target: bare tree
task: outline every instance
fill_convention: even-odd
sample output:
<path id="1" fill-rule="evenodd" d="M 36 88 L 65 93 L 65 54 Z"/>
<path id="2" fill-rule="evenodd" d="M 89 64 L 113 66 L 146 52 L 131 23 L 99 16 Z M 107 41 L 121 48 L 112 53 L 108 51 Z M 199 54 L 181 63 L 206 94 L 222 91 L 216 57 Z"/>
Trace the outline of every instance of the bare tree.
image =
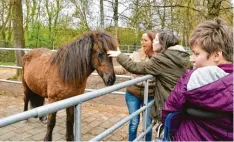
<path id="1" fill-rule="evenodd" d="M 221 3 L 225 0 L 207 0 L 207 8 L 208 10 L 207 19 L 214 19 L 214 18 L 219 16 L 220 9 L 221 7 Z"/>
<path id="2" fill-rule="evenodd" d="M 80 27 L 84 30 L 90 30 L 90 28 L 88 24 L 87 18 L 86 9 L 88 9 L 88 0 L 78 0 L 80 1 L 75 0 L 71 0 L 71 1 L 75 6 L 76 10 L 74 16 L 78 17 L 80 20 Z"/>
<path id="3" fill-rule="evenodd" d="M 0 7 L 1 8 L 0 13 L 0 30 L 1 36 L 3 40 L 3 45 L 5 46 L 9 46 L 9 44 L 11 37 L 11 23 L 10 25 L 11 21 L 11 5 L 9 2 L 8 4 L 6 0 L 1 0 Z M 8 27 L 7 29 L 7 24 L 9 24 Z M 8 37 L 6 33 L 8 32 Z"/>
<path id="4" fill-rule="evenodd" d="M 114 15 L 113 16 L 115 28 L 115 35 L 118 40 L 118 17 L 119 19 L 118 12 L 118 0 L 115 0 L 114 7 Z"/>
<path id="5" fill-rule="evenodd" d="M 46 12 L 48 16 L 48 20 L 49 34 L 49 39 L 51 42 L 51 47 L 55 48 L 54 47 L 54 39 L 55 41 L 54 37 L 56 34 L 57 30 L 56 30 L 58 22 L 59 14 L 62 9 L 62 5 L 59 3 L 63 0 L 56 0 L 55 3 L 56 6 L 54 6 L 54 3 L 48 3 L 51 1 L 47 0 L 45 2 Z"/>
<path id="6" fill-rule="evenodd" d="M 104 27 L 104 13 L 103 0 L 100 0 L 100 21 L 101 19 L 100 25 L 100 27 L 103 31 Z"/>
<path id="7" fill-rule="evenodd" d="M 23 21 L 22 3 L 22 1 L 20 0 L 11 0 L 12 7 L 11 11 L 12 9 L 13 26 L 14 43 L 14 48 L 24 48 L 25 46 L 24 38 Z M 20 51 L 16 51 L 16 58 L 17 66 L 22 66 L 22 60 L 23 52 Z M 17 77 L 20 77 L 21 73 L 20 70 L 17 70 Z"/>

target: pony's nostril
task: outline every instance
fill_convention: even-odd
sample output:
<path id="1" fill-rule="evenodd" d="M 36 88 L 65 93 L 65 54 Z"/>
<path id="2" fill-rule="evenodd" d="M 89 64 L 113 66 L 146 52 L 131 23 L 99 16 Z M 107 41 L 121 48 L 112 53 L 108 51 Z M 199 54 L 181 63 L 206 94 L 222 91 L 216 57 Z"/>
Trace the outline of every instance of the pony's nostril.
<path id="1" fill-rule="evenodd" d="M 114 75 L 110 77 L 109 76 L 107 83 L 109 85 L 113 85 L 115 81 L 115 75 Z"/>

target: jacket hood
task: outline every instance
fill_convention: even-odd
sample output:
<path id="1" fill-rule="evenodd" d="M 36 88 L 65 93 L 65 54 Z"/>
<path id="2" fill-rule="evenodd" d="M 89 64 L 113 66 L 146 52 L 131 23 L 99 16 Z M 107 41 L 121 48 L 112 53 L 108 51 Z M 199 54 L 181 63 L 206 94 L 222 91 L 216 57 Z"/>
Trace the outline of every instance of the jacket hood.
<path id="1" fill-rule="evenodd" d="M 230 74 L 227 74 L 223 77 L 218 80 L 211 82 L 200 87 L 192 90 L 188 91 L 185 92 L 186 100 L 193 104 L 196 104 L 198 107 L 205 108 L 212 110 L 223 111 L 233 111 L 233 73 L 228 73 Z M 225 70 L 223 71 L 230 72 L 231 69 L 232 71 L 232 64 L 229 65 L 224 66 L 220 67 Z M 222 68 L 225 67 L 226 67 L 226 69 Z M 192 74 L 194 72 L 193 70 Z M 226 95 L 225 96 L 225 97 L 222 96 Z"/>
<path id="2" fill-rule="evenodd" d="M 189 55 L 190 57 L 189 53 L 187 53 L 183 46 L 177 45 L 175 46 L 169 47 L 166 51 L 161 54 L 163 54 L 178 66 L 182 68 L 192 68 L 192 64 L 189 60 Z"/>

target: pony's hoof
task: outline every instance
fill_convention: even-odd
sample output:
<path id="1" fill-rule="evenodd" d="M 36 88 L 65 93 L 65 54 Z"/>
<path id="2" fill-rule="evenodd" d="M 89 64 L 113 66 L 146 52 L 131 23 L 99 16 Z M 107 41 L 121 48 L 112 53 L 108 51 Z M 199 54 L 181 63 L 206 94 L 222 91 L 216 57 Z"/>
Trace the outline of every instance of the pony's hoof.
<path id="1" fill-rule="evenodd" d="M 45 136 L 44 141 L 52 141 L 52 138 L 46 137 Z"/>
<path id="2" fill-rule="evenodd" d="M 39 120 L 43 123 L 47 123 L 47 116 L 42 116 L 44 117 L 39 117 Z"/>
<path id="3" fill-rule="evenodd" d="M 67 135 L 66 138 L 67 141 L 74 141 L 74 135 Z"/>

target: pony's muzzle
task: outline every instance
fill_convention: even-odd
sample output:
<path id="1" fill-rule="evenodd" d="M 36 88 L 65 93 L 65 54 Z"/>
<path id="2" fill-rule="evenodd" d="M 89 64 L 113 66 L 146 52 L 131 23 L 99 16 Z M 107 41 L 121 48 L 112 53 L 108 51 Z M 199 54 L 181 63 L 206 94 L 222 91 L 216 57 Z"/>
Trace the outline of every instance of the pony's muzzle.
<path id="1" fill-rule="evenodd" d="M 114 75 L 105 75 L 105 73 L 103 78 L 106 85 L 106 86 L 110 86 L 114 84 L 116 79 L 116 76 Z"/>

